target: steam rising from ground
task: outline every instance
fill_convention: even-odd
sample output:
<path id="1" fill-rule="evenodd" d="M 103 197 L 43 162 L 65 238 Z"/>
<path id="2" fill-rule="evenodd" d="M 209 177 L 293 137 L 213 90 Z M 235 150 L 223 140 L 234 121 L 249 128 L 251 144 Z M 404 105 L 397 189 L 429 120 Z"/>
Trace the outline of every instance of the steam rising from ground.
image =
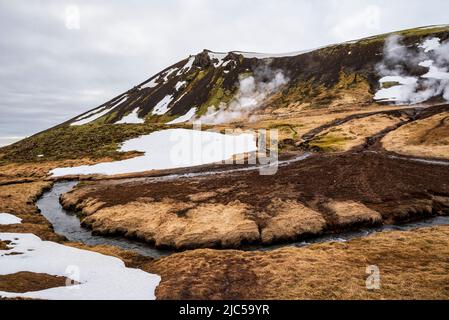
<path id="1" fill-rule="evenodd" d="M 449 41 L 441 42 L 439 38 L 429 38 L 425 40 L 420 44 L 408 47 L 402 44 L 402 38 L 396 35 L 388 38 L 385 44 L 383 61 L 377 65 L 377 70 L 382 78 L 380 80 L 382 87 L 376 94 L 374 99 L 381 101 L 392 101 L 398 104 L 414 104 L 423 102 L 435 97 L 442 96 L 444 99 L 449 101 L 449 74 L 448 70 L 449 58 Z"/>
<path id="2" fill-rule="evenodd" d="M 252 76 L 244 77 L 240 78 L 238 92 L 232 100 L 228 103 L 220 103 L 218 109 L 214 106 L 210 107 L 205 115 L 204 115 L 198 120 L 206 124 L 218 124 L 229 123 L 237 120 L 246 119 L 253 120 L 252 112 L 261 107 L 268 96 L 278 90 L 289 81 L 282 71 L 278 70 L 274 71 L 267 67 L 257 69 Z"/>

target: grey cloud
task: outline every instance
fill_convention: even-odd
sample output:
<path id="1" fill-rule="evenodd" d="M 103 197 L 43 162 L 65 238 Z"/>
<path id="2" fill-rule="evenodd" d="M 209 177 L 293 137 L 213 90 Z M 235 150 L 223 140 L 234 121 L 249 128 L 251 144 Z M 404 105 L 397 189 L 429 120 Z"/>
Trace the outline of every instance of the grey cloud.
<path id="1" fill-rule="evenodd" d="M 365 1 L 349 0 L 278 0 L 236 0 L 220 1 L 200 0 L 132 1 L 104 0 L 48 0 L 22 1 L 0 0 L 0 137 L 21 136 L 29 135 L 59 123 L 98 105 L 144 80 L 169 65 L 205 48 L 218 51 L 242 50 L 273 53 L 295 51 L 384 32 L 423 25 L 447 23 L 446 18 L 449 4 L 446 0 L 411 1 L 369 0 Z M 65 26 L 65 10 L 68 5 L 78 5 L 81 15 L 80 30 L 68 30 Z"/>

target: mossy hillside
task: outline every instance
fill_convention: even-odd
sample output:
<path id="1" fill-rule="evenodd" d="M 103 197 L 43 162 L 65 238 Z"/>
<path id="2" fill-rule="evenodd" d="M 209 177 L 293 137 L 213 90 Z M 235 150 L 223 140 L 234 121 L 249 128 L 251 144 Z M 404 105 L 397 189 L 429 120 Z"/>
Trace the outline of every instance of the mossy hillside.
<path id="1" fill-rule="evenodd" d="M 381 86 L 382 86 L 382 88 L 386 89 L 396 86 L 400 85 L 400 83 L 399 82 L 391 81 L 389 82 L 383 82 Z"/>
<path id="2" fill-rule="evenodd" d="M 429 27 L 408 29 L 400 31 L 387 33 L 371 37 L 365 38 L 355 42 L 353 45 L 364 45 L 379 42 L 383 43 L 389 36 L 396 35 L 406 38 L 414 38 L 427 37 L 432 34 L 438 35 L 437 34 L 449 32 L 449 26 L 431 26 Z"/>
<path id="3" fill-rule="evenodd" d="M 164 125 L 144 124 L 146 125 L 108 125 L 90 124 L 92 125 L 58 127 L 41 133 L 18 142 L 14 144 L 0 149 L 0 165 L 11 163 L 47 161 L 77 159 L 84 158 L 93 159 L 110 158 L 118 160 L 131 156 L 130 154 L 122 153 L 117 150 L 124 141 L 157 131 L 166 128 Z"/>
<path id="4" fill-rule="evenodd" d="M 281 92 L 278 98 L 272 102 L 270 106 L 275 108 L 288 106 L 294 104 L 302 104 L 306 105 L 308 109 L 320 109 L 329 107 L 332 104 L 345 96 L 353 96 L 355 101 L 364 102 L 371 97 L 370 89 L 370 85 L 366 78 L 361 75 L 354 73 L 347 73 L 341 70 L 338 82 L 329 87 L 313 78 L 305 81 L 300 81 L 291 85 L 290 87 Z"/>
<path id="5" fill-rule="evenodd" d="M 321 136 L 320 136 L 313 140 L 309 143 L 309 146 L 313 148 L 317 148 L 322 151 L 325 152 L 336 152 L 341 151 L 344 147 L 347 141 L 350 141 L 351 139 L 340 134 L 336 133 L 328 133 L 328 134 Z"/>
<path id="6" fill-rule="evenodd" d="M 206 114 L 210 107 L 214 107 L 218 108 L 222 103 L 226 104 L 230 102 L 234 96 L 234 93 L 229 90 L 225 90 L 223 87 L 224 77 L 217 77 L 214 81 L 214 87 L 210 90 L 210 94 L 208 99 L 199 109 L 197 113 L 200 116 Z"/>

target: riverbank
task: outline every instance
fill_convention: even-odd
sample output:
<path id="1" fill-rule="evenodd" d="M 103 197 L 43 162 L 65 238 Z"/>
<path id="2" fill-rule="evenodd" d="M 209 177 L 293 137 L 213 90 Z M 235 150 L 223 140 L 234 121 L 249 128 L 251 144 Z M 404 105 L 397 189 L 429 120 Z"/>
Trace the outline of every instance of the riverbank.
<path id="1" fill-rule="evenodd" d="M 161 281 L 156 290 L 156 298 L 161 299 L 389 299 L 447 299 L 449 295 L 448 288 L 449 263 L 443 258 L 449 255 L 449 226 L 441 226 L 402 232 L 396 231 L 377 234 L 343 243 L 327 243 L 317 244 L 303 248 L 286 248 L 269 251 L 205 250 L 193 250 L 154 260 L 134 253 L 109 246 L 97 246 L 91 247 L 78 243 L 72 243 L 60 240 L 63 244 L 118 257 L 124 261 L 127 266 L 141 269 L 147 272 L 161 275 Z M 377 265 L 381 273 L 381 290 L 367 290 L 366 285 L 366 268 L 371 265 Z M 12 196 L 2 205 L 21 204 L 30 208 L 27 204 L 18 200 L 21 196 L 17 194 Z M 17 230 L 18 226 L 2 226 L 4 232 L 11 230 Z M 24 184 L 21 191 L 34 189 Z M 26 234 L 32 230 L 23 230 Z M 53 237 L 61 238 L 53 233 Z"/>

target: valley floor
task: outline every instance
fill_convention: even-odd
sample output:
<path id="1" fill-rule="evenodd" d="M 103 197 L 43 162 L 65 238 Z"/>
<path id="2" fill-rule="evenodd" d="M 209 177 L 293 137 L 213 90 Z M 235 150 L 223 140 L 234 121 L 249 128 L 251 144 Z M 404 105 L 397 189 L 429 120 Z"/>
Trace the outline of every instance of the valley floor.
<path id="1" fill-rule="evenodd" d="M 110 246 L 89 247 L 83 244 L 71 243 L 53 231 L 52 227 L 38 211 L 35 204 L 40 195 L 52 186 L 53 180 L 45 177 L 52 164 L 6 165 L 0 177 L 0 210 L 21 219 L 21 223 L 0 225 L 0 235 L 11 234 L 32 234 L 44 240 L 120 258 L 128 268 L 136 268 L 161 277 L 155 293 L 157 299 L 449 299 L 449 225 L 402 232 L 395 231 L 377 234 L 343 243 L 322 243 L 300 248 L 291 247 L 265 251 L 213 250 L 212 247 L 235 249 L 249 243 L 261 245 L 292 242 L 324 234 L 394 223 L 399 223 L 449 214 L 449 166 L 446 140 L 441 138 L 447 127 L 446 115 L 449 107 L 444 105 L 424 109 L 410 108 L 344 116 L 307 130 L 286 147 L 285 156 L 320 151 L 307 158 L 280 168 L 276 176 L 260 176 L 256 170 L 165 180 L 154 180 L 155 172 L 142 177 L 92 177 L 62 197 L 62 204 L 67 208 L 82 211 L 83 224 L 102 235 L 120 235 L 153 243 L 157 246 L 178 249 L 195 249 L 156 259 L 149 258 Z M 67 279 L 58 274 L 47 274 L 26 270 L 13 274 L 3 274 L 0 256 L 0 291 L 25 292 L 60 287 Z M 380 287 L 369 291 L 367 284 L 370 280 L 368 270 L 379 270 Z M 0 241 L 0 255 L 11 247 L 11 241 Z M 220 169 L 213 166 L 198 169 L 204 171 Z M 430 148 L 433 153 L 423 153 L 421 146 Z M 377 125 L 369 126 L 372 120 Z"/>

